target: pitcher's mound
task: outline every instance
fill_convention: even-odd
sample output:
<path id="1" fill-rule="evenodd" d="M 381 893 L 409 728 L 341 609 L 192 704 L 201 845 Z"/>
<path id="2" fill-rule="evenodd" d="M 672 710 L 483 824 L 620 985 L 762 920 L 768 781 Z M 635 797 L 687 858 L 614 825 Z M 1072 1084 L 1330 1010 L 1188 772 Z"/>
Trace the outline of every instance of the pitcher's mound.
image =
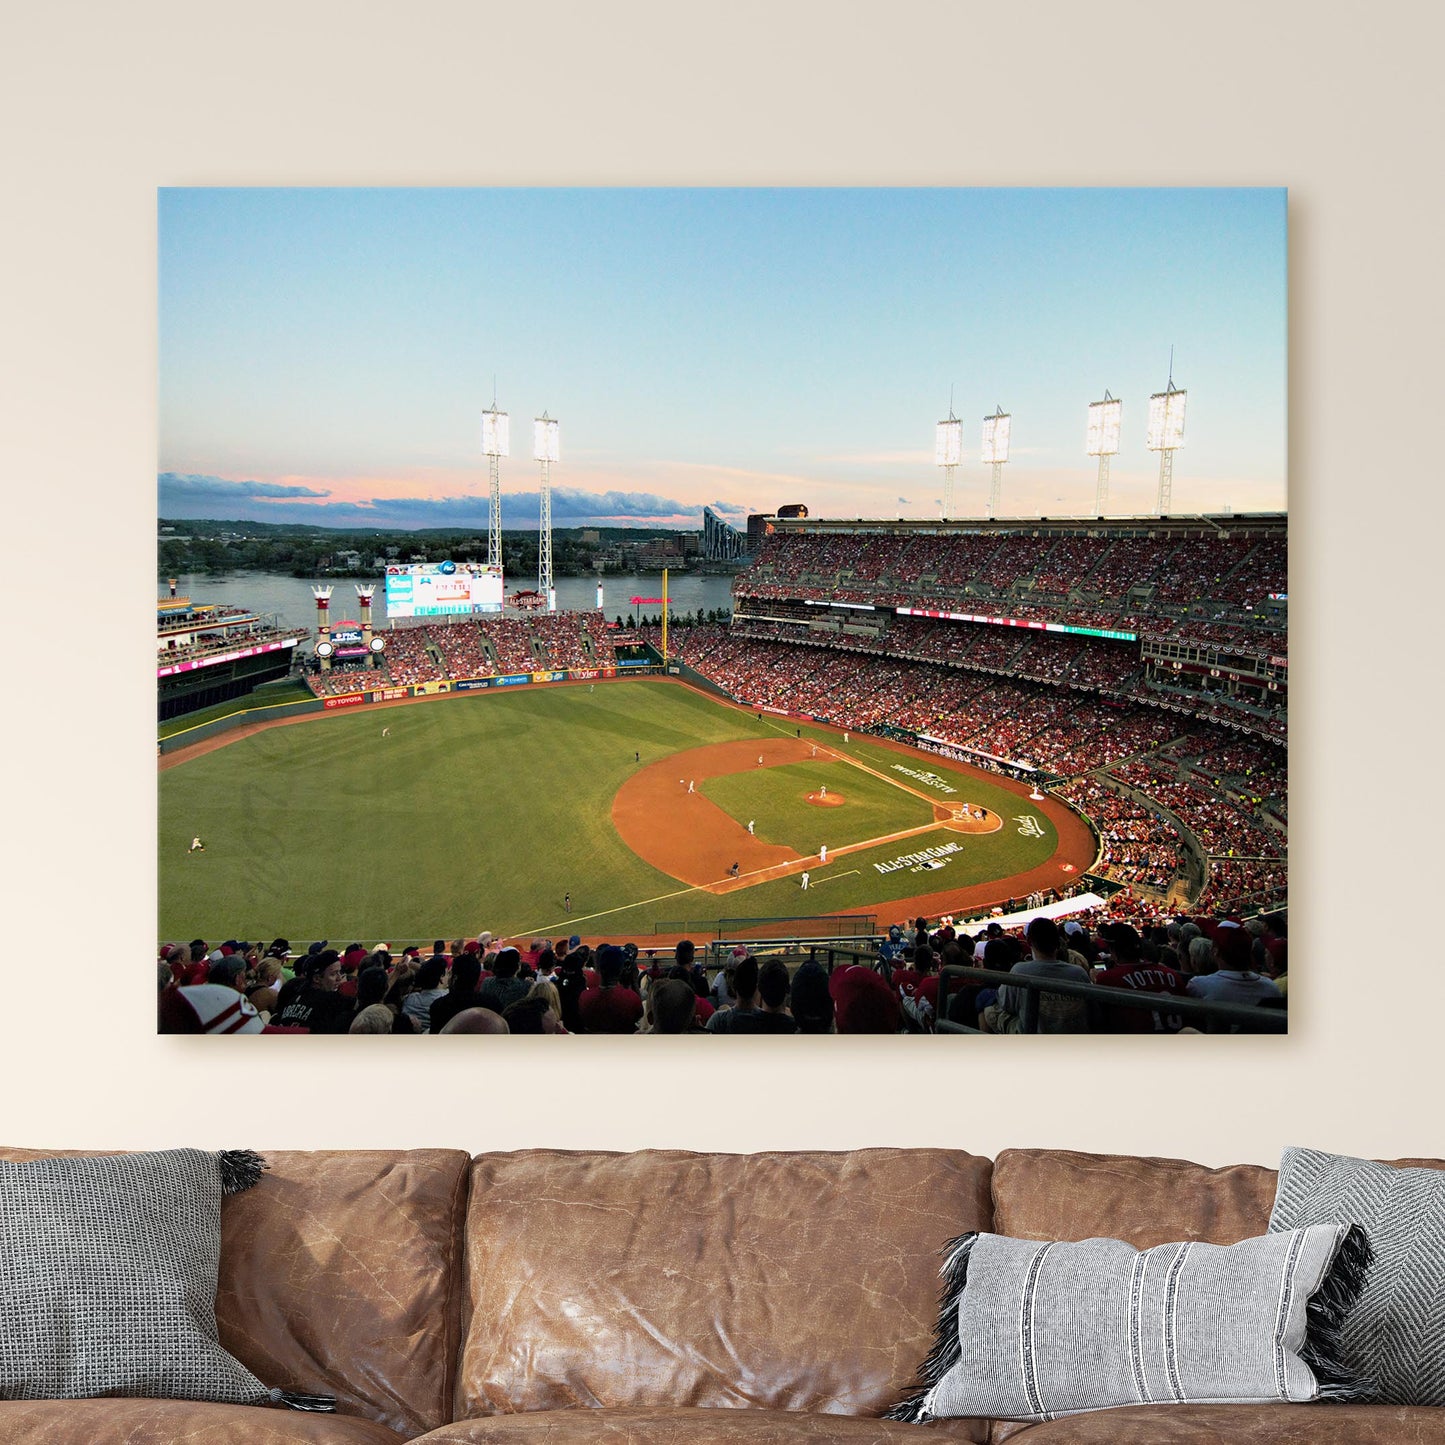
<path id="1" fill-rule="evenodd" d="M 828 807 L 842 806 L 846 801 L 845 795 L 834 792 L 812 792 L 806 796 L 806 801 L 817 806 Z"/>

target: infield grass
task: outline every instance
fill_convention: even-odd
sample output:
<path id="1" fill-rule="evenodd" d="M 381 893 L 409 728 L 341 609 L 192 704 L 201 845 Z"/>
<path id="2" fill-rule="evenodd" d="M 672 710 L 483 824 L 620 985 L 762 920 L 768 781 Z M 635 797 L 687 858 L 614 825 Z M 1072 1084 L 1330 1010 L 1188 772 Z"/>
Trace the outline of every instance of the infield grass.
<path id="1" fill-rule="evenodd" d="M 784 844 L 805 855 L 817 851 L 820 844 L 835 848 L 926 824 L 933 820 L 932 804 L 893 784 L 842 762 L 821 759 L 705 779 L 701 791 L 737 820 L 756 820 L 756 835 L 768 842 Z M 846 800 L 842 806 L 825 806 L 808 800 L 823 787 Z"/>
<path id="2" fill-rule="evenodd" d="M 719 897 L 685 885 L 640 860 L 618 837 L 611 821 L 611 799 L 640 765 L 704 744 L 792 736 L 798 725 L 722 706 L 697 692 L 658 680 L 630 679 L 606 683 L 487 691 L 396 707 L 360 708 L 263 731 L 167 769 L 159 775 L 159 932 L 162 939 L 287 937 L 301 949 L 314 939 L 400 946 L 442 935 L 647 932 L 659 920 L 825 913 L 1010 876 L 1045 860 L 1057 845 L 1053 825 L 1040 813 L 1041 836 L 1023 836 L 1013 815 L 1032 811 L 1028 802 L 980 777 L 966 778 L 966 799 L 1004 815 L 1005 831 L 975 838 L 939 829 L 847 856 L 814 871 L 808 893 L 790 876 Z M 741 823 L 755 818 L 759 836 L 806 854 L 928 823 L 930 803 L 849 764 L 821 759 L 705 780 L 702 789 Z M 888 778 L 905 756 L 855 735 L 844 748 L 830 732 L 800 729 Z M 960 845 L 941 871 L 878 870 L 875 865 L 952 841 Z M 849 801 L 829 810 L 804 801 L 823 782 Z M 186 852 L 197 833 L 206 851 Z"/>

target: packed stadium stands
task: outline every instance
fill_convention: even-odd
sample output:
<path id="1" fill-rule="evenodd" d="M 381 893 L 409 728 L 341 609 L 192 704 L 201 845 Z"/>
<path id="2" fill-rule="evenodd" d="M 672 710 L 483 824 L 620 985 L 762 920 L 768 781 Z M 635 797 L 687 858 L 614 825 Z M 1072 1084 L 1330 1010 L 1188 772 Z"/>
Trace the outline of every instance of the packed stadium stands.
<path id="1" fill-rule="evenodd" d="M 656 949 L 589 943 L 579 937 L 501 940 L 481 931 L 476 938 L 392 950 L 355 944 L 343 950 L 315 942 L 302 954 L 283 938 L 270 943 L 198 940 L 161 946 L 157 974 L 158 1027 L 162 1033 L 931 1033 L 942 1023 L 994 1033 L 1020 1033 L 1027 1026 L 1021 990 L 1009 982 L 1024 975 L 1089 986 L 1081 995 L 1045 994 L 1037 1010 L 1038 1032 L 1171 1033 L 1186 1027 L 1180 1000 L 1235 1007 L 1196 1009 L 1186 1002 L 1188 1028 L 1213 1032 L 1282 1025 L 1288 984 L 1287 915 L 1252 916 L 1241 925 L 1217 917 L 1180 915 L 1138 927 L 1122 920 L 1123 909 L 1087 910 L 1060 923 L 1049 916 L 991 921 L 972 932 L 951 920 L 902 919 L 873 941 L 819 951 L 740 944 L 709 958 L 688 939 Z M 1111 821 L 1121 835 L 1154 828 L 1121 810 Z M 978 977 L 939 971 L 953 967 L 980 968 Z"/>
<path id="2" fill-rule="evenodd" d="M 376 667 L 346 663 L 307 673 L 306 683 L 317 696 L 338 696 L 362 690 L 551 670 L 616 667 L 617 657 L 614 640 L 622 635 L 610 629 L 601 613 L 570 612 L 519 617 L 506 615 L 481 618 L 432 619 L 424 625 L 401 626 L 385 633 L 386 649 Z"/>

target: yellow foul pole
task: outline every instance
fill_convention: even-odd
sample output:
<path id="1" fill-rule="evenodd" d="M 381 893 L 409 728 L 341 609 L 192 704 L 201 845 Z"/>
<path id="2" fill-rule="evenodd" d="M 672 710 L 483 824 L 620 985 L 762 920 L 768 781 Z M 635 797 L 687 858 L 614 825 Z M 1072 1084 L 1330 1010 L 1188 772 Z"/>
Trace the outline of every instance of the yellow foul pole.
<path id="1" fill-rule="evenodd" d="M 662 604 L 662 654 L 665 665 L 668 658 L 668 569 L 664 568 L 663 573 Z"/>

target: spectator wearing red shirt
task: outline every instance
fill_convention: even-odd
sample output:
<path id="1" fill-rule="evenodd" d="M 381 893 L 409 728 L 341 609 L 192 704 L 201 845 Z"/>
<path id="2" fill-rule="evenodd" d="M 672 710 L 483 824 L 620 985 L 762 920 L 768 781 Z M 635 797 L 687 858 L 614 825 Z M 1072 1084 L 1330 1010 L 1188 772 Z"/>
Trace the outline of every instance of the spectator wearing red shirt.
<path id="1" fill-rule="evenodd" d="M 870 967 L 855 964 L 836 968 L 829 979 L 829 989 L 835 1008 L 836 1029 L 839 1034 L 855 1033 L 884 1034 L 898 1033 L 900 1014 L 898 1001 L 888 984 Z"/>
<path id="2" fill-rule="evenodd" d="M 1113 959 L 1112 967 L 1095 973 L 1094 982 L 1106 986 L 1173 996 L 1184 996 L 1187 991 L 1188 977 L 1167 965 L 1142 960 L 1140 934 L 1129 924 L 1119 923 L 1101 927 L 1100 932 L 1109 944 Z M 1177 1032 L 1182 1023 L 1179 1017 L 1155 1011 L 1127 1008 L 1105 1008 L 1102 1028 L 1108 1032 Z"/>
<path id="3" fill-rule="evenodd" d="M 625 959 L 621 949 L 613 945 L 603 945 L 596 951 L 599 979 L 598 985 L 584 990 L 578 1003 L 578 1015 L 585 1032 L 608 1034 L 630 1034 L 635 1032 L 643 1014 L 642 1000 L 635 991 L 622 987 L 619 981 Z"/>

